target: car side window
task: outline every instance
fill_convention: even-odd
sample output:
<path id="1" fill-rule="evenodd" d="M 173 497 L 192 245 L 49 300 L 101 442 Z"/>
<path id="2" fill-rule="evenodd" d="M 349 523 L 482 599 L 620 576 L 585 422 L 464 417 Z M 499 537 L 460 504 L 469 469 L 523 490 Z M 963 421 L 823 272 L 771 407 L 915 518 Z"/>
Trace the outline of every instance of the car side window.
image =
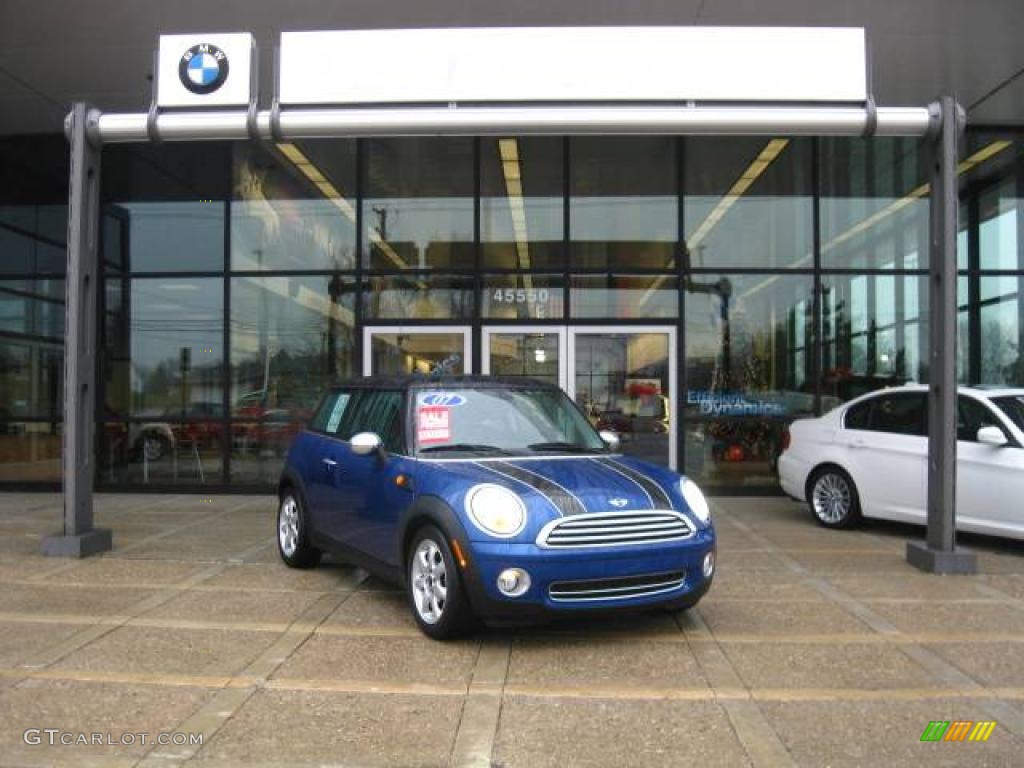
<path id="1" fill-rule="evenodd" d="M 852 429 L 865 430 L 869 428 L 869 422 L 871 410 L 873 403 L 872 399 L 857 404 L 848 409 L 845 416 L 844 424 L 847 429 Z"/>
<path id="2" fill-rule="evenodd" d="M 352 399 L 351 393 L 344 391 L 332 391 L 324 398 L 310 423 L 311 429 L 333 435 L 337 434 L 338 429 Z"/>
<path id="3" fill-rule="evenodd" d="M 979 429 L 989 426 L 995 426 L 1003 430 L 1002 426 L 997 418 L 987 406 L 971 397 L 960 395 L 958 399 L 958 411 L 957 440 L 977 443 L 977 433 Z"/>
<path id="4" fill-rule="evenodd" d="M 925 394 L 901 393 L 881 396 L 874 401 L 868 429 L 887 433 L 920 436 L 926 435 Z"/>
<path id="5" fill-rule="evenodd" d="M 338 437 L 347 440 L 355 434 L 362 432 L 372 432 L 380 436 L 384 449 L 390 452 L 403 452 L 403 439 L 401 427 L 401 416 L 403 395 L 400 391 L 386 390 L 365 390 L 360 392 L 358 400 L 350 410 L 353 417 L 346 418 Z"/>

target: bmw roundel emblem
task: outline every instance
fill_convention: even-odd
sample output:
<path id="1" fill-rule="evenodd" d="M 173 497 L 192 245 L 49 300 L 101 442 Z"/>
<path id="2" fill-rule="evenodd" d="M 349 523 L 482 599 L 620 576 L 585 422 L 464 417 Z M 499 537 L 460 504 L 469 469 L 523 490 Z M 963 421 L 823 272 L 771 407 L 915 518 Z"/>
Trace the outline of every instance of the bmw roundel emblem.
<path id="1" fill-rule="evenodd" d="M 180 80 L 186 89 L 194 93 L 202 95 L 212 93 L 222 86 L 227 79 L 229 68 L 228 59 L 225 53 L 218 46 L 203 43 L 191 47 L 183 55 L 180 61 L 178 70 Z"/>

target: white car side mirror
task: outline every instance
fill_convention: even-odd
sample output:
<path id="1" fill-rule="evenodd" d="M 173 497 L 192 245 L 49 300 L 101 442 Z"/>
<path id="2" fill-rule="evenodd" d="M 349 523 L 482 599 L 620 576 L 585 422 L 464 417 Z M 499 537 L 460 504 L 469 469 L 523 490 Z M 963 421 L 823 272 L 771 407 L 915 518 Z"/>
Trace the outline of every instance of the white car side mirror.
<path id="1" fill-rule="evenodd" d="M 359 456 L 366 456 L 372 453 L 381 451 L 382 443 L 381 439 L 376 433 L 370 432 L 363 432 L 353 435 L 350 441 L 351 448 L 353 453 Z"/>
<path id="2" fill-rule="evenodd" d="M 999 447 L 1007 445 L 1008 441 L 1002 430 L 995 426 L 987 426 L 979 429 L 976 436 L 978 442 L 988 445 Z"/>
<path id="3" fill-rule="evenodd" d="M 617 433 L 609 430 L 600 430 L 599 435 L 602 440 L 608 447 L 612 451 L 617 451 L 620 446 L 620 439 Z"/>

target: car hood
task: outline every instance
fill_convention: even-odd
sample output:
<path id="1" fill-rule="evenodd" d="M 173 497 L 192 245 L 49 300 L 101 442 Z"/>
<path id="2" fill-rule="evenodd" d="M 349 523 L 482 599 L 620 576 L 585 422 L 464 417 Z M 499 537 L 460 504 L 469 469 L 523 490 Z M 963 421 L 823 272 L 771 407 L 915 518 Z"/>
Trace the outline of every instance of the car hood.
<path id="1" fill-rule="evenodd" d="M 523 498 L 532 512 L 547 511 L 546 518 L 603 512 L 622 512 L 681 508 L 677 485 L 679 476 L 667 469 L 619 456 L 567 457 L 424 461 L 433 471 L 429 473 L 438 484 L 433 491 L 460 508 L 466 491 L 477 483 L 495 483 L 510 488 Z"/>

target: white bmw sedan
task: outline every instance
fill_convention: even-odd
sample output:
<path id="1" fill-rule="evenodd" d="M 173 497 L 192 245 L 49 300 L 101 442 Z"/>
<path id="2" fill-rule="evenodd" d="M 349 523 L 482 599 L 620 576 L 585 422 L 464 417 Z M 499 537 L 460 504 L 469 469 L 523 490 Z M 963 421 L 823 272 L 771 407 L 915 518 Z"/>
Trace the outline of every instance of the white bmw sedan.
<path id="1" fill-rule="evenodd" d="M 844 528 L 856 523 L 862 516 L 922 524 L 926 522 L 927 468 L 927 388 L 918 384 L 872 392 L 843 405 L 818 418 L 791 423 L 778 464 L 782 489 L 791 496 L 807 502 L 814 516 L 826 527 Z M 961 388 L 958 396 L 957 495 L 956 526 L 960 530 L 1024 539 L 1024 389 L 989 389 Z"/>

